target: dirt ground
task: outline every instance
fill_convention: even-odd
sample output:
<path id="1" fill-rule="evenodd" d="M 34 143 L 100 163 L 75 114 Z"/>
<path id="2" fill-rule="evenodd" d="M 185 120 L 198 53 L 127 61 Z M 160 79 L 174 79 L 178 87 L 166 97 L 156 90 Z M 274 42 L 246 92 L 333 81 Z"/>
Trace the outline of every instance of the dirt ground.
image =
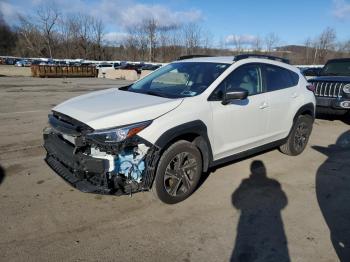
<path id="1" fill-rule="evenodd" d="M 139 193 L 132 196 L 104 196 L 82 193 L 72 188 L 50 170 L 43 161 L 42 134 L 50 108 L 68 98 L 94 90 L 123 85 L 126 81 L 101 79 L 36 79 L 24 77 L 0 77 L 0 261 L 184 261 L 229 261 L 233 257 L 232 261 L 262 261 L 339 261 L 336 249 L 342 261 L 350 261 L 345 252 L 350 252 L 350 136 L 349 125 L 339 120 L 316 120 L 310 143 L 305 152 L 297 157 L 285 156 L 275 149 L 213 170 L 195 193 L 185 201 L 176 205 L 166 205 L 155 200 L 151 192 Z"/>
<path id="2" fill-rule="evenodd" d="M 31 71 L 30 67 L 19 67 L 12 65 L 0 65 L 0 77 L 3 76 L 23 76 L 27 77 L 31 76 Z"/>

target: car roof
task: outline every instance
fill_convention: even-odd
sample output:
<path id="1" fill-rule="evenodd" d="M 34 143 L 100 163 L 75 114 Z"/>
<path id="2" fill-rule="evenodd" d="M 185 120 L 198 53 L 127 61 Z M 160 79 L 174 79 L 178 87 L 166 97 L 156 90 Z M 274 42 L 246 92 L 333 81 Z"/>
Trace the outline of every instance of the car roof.
<path id="1" fill-rule="evenodd" d="M 239 61 L 245 61 L 255 63 L 266 63 L 274 65 L 281 66 L 295 72 L 300 72 L 300 70 L 294 66 L 288 64 L 281 61 L 277 61 L 273 59 L 269 59 L 268 56 L 257 57 L 253 54 L 252 57 L 248 57 L 241 59 L 237 61 L 235 60 L 235 56 L 221 56 L 209 57 L 211 56 L 205 57 L 196 57 L 185 59 L 177 60 L 172 63 L 187 62 L 198 62 L 217 63 L 232 64 Z M 236 56 L 237 59 L 240 56 Z"/>
<path id="2" fill-rule="evenodd" d="M 197 57 L 186 59 L 175 61 L 178 62 L 204 62 L 217 63 L 221 63 L 232 64 L 234 61 L 234 56 L 217 56 L 213 57 L 207 56 L 209 57 Z"/>
<path id="3" fill-rule="evenodd" d="M 281 62 L 286 63 L 285 61 L 279 61 L 279 59 L 284 59 L 282 58 L 274 57 L 266 55 L 267 56 L 261 55 L 256 55 L 252 54 L 250 57 L 248 53 L 248 55 L 228 56 L 215 56 L 211 57 L 211 56 L 206 57 L 206 56 L 191 57 L 182 59 L 178 59 L 178 60 L 174 62 L 200 62 L 221 63 L 232 64 L 235 62 L 241 60 L 250 59 L 254 59 L 260 61 L 262 60 L 266 62 L 277 61 Z"/>
<path id="4" fill-rule="evenodd" d="M 326 62 L 326 63 L 331 62 L 349 62 L 350 60 L 350 58 L 339 58 L 335 59 L 331 59 Z"/>

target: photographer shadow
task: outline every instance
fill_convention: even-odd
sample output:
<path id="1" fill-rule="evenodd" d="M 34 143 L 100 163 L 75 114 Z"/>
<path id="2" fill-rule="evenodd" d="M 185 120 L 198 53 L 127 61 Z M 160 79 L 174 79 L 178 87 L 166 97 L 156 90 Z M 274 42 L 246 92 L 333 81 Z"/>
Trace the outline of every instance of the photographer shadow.
<path id="1" fill-rule="evenodd" d="M 340 261 L 345 262 L 350 261 L 350 131 L 347 131 L 340 136 L 334 145 L 329 145 L 328 147 L 314 146 L 311 148 L 327 156 L 327 158 L 322 165 L 318 168 L 316 176 L 316 193 L 319 206 L 330 232 L 330 237 L 331 241 Z"/>
<path id="2" fill-rule="evenodd" d="M 281 215 L 281 211 L 288 203 L 286 195 L 283 191 L 279 182 L 275 179 L 267 178 L 266 169 L 262 161 L 253 161 L 251 165 L 251 174 L 249 178 L 243 180 L 238 188 L 232 195 L 232 205 L 241 212 L 237 230 L 235 246 L 231 256 L 231 261 L 247 262 L 252 261 L 275 261 L 277 262 L 290 261 L 288 246 Z"/>
<path id="3" fill-rule="evenodd" d="M 0 185 L 1 185 L 5 177 L 5 171 L 1 165 L 0 166 Z"/>

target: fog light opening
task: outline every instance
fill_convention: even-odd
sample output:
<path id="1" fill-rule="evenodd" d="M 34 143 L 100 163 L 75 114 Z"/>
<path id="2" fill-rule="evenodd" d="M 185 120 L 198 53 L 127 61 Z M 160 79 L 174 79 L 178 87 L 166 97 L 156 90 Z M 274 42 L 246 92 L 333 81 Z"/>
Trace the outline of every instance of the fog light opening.
<path id="1" fill-rule="evenodd" d="M 340 106 L 347 109 L 350 109 L 350 101 L 344 101 L 340 103 Z"/>

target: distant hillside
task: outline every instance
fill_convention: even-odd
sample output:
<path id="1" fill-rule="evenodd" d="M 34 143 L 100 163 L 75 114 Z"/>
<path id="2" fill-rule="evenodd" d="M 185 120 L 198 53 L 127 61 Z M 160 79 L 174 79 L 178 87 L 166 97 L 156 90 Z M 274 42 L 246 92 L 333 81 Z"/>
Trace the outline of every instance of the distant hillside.
<path id="1" fill-rule="evenodd" d="M 276 53 L 281 53 L 284 57 L 289 58 L 292 64 L 324 64 L 328 59 L 350 57 L 349 53 L 342 52 L 331 50 L 317 50 L 314 48 L 301 45 L 287 45 L 285 46 L 281 46 L 276 48 Z"/>

